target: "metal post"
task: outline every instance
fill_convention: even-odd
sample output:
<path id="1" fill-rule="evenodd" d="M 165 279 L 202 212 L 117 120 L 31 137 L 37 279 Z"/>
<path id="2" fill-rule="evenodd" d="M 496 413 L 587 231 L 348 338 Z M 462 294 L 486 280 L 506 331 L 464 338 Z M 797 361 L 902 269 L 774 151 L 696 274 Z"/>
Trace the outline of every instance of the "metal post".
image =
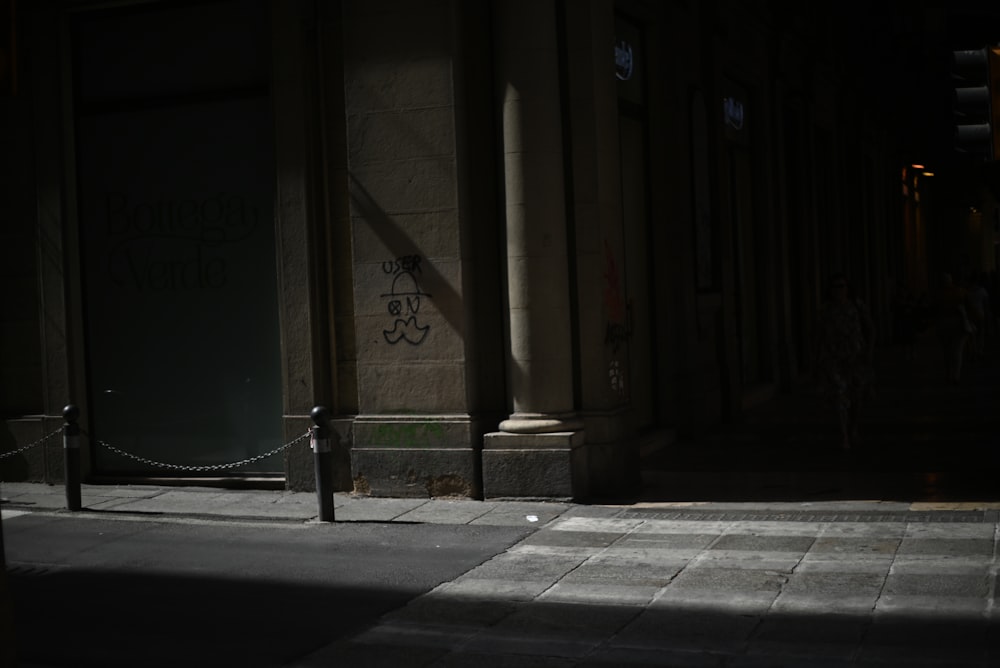
<path id="1" fill-rule="evenodd" d="M 79 444 L 80 436 L 80 428 L 77 422 L 79 418 L 79 410 L 77 406 L 70 404 L 63 409 L 64 422 L 63 429 L 64 465 L 65 490 L 67 509 L 71 511 L 78 511 L 82 509 L 81 493 L 80 448 Z"/>
<path id="2" fill-rule="evenodd" d="M 311 429 L 311 445 L 314 455 L 316 489 L 319 508 L 319 521 L 334 522 L 334 497 L 332 467 L 332 456 L 330 444 L 329 410 L 322 406 L 315 406 L 311 412 L 311 417 L 315 424 Z"/>

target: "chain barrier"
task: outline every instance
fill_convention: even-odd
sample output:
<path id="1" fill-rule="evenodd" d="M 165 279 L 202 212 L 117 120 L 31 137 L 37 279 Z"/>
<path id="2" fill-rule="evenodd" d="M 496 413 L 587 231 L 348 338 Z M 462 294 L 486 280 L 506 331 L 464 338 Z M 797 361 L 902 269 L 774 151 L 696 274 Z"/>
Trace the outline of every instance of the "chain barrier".
<path id="1" fill-rule="evenodd" d="M 84 431 L 83 433 L 95 443 L 117 454 L 151 466 L 181 471 L 203 472 L 238 468 L 253 463 L 279 453 L 310 437 L 311 431 L 306 432 L 293 440 L 267 452 L 239 461 L 215 465 L 183 465 L 163 462 L 142 457 L 118 448 L 100 439 L 94 439 Z"/>
<path id="2" fill-rule="evenodd" d="M 54 430 L 40 439 L 34 442 L 22 447 L 8 452 L 0 453 L 0 460 L 29 450 L 42 444 L 61 433 L 62 429 L 61 427 Z"/>
<path id="3" fill-rule="evenodd" d="M 38 446 L 60 433 L 64 435 L 64 447 L 65 485 L 68 511 L 82 510 L 81 492 L 79 435 L 83 434 L 93 443 L 119 455 L 153 467 L 192 472 L 205 472 L 239 468 L 280 453 L 307 439 L 311 440 L 311 448 L 314 454 L 317 499 L 319 503 L 319 521 L 324 522 L 334 522 L 334 513 L 331 451 L 330 447 L 329 410 L 322 406 L 314 407 L 310 415 L 315 425 L 296 438 L 267 452 L 238 461 L 213 465 L 185 465 L 159 461 L 137 455 L 95 438 L 80 428 L 77 422 L 80 412 L 77 406 L 70 404 L 63 409 L 64 425 L 32 443 L 12 451 L 0 454 L 0 460 Z"/>

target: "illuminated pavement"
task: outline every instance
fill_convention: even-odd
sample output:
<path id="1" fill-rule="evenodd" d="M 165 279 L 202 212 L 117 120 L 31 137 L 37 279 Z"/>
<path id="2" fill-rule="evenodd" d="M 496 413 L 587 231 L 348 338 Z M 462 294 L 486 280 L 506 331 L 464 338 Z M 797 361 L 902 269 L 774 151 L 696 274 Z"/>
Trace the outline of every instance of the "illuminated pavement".
<path id="1" fill-rule="evenodd" d="M 931 511 L 904 510 L 900 504 L 823 504 L 806 509 L 785 505 L 763 508 L 575 508 L 501 554 L 380 619 L 373 628 L 291 665 L 324 666 L 340 660 L 358 665 L 437 666 L 949 666 L 1000 666 L 1000 618 L 997 611 L 997 510 Z"/>
<path id="2" fill-rule="evenodd" d="M 30 610 L 18 624 L 22 638 L 41 639 L 53 630 L 50 615 L 65 608 L 58 596 L 74 592 L 74 633 L 62 636 L 62 648 L 31 645 L 22 666 L 261 666 L 702 666 L 977 666 L 1000 666 L 1000 613 L 996 608 L 1000 503 L 945 503 L 875 501 L 642 503 L 607 505 L 353 498 L 337 495 L 337 524 L 313 523 L 314 497 L 271 491 L 224 491 L 199 488 L 118 488 L 115 504 L 87 487 L 82 513 L 62 511 L 59 487 L 3 484 L 6 551 L 18 611 Z M 112 652 L 106 642 L 91 642 L 114 628 L 128 629 L 131 640 Z M 123 598 L 116 606 L 100 599 L 105 587 Z M 206 621 L 221 619 L 221 631 L 206 634 Z M 88 500 L 111 509 L 86 509 Z M 269 649 L 246 650 L 265 640 Z"/>

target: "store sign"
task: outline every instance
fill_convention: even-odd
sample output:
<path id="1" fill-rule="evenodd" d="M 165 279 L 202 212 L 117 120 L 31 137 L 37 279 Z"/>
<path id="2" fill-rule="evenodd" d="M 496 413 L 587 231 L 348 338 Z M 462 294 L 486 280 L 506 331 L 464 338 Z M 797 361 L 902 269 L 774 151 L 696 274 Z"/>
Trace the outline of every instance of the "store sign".
<path id="1" fill-rule="evenodd" d="M 628 81 L 632 76 L 634 68 L 634 58 L 632 45 L 624 40 L 619 40 L 615 46 L 615 60 L 616 78 L 622 81 Z"/>
<path id="2" fill-rule="evenodd" d="M 742 130 L 744 123 L 744 106 L 742 102 L 732 97 L 726 97 L 724 100 L 724 118 L 727 125 L 737 130 Z"/>

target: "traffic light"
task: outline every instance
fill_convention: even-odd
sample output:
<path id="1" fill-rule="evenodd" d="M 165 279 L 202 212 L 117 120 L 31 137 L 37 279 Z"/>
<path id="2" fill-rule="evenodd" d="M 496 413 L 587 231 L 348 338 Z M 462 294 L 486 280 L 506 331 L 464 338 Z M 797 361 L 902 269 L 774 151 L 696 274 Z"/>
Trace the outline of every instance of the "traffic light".
<path id="1" fill-rule="evenodd" d="M 0 0 L 0 97 L 17 94 L 17 35 L 14 22 L 15 13 L 14 0 Z"/>
<path id="2" fill-rule="evenodd" d="M 1000 161 L 1000 46 L 994 46 L 987 49 L 989 72 L 989 85 L 991 96 L 990 103 L 991 117 L 990 121 L 992 130 L 992 158 Z"/>
<path id="3" fill-rule="evenodd" d="M 995 82 L 1000 74 L 1000 50 L 996 47 L 985 47 L 977 50 L 958 50 L 953 52 L 953 76 L 956 82 L 954 87 L 955 133 L 955 148 L 960 152 L 980 155 L 986 161 L 1000 156 L 1000 150 L 996 150 L 994 135 L 1000 135 L 1000 126 L 995 115 L 1000 105 L 994 104 L 992 98 L 1000 88 Z"/>
<path id="4" fill-rule="evenodd" d="M 0 0 L 0 97 L 13 95 L 17 93 L 16 30 L 15 19 L 16 15 L 15 0 Z"/>

